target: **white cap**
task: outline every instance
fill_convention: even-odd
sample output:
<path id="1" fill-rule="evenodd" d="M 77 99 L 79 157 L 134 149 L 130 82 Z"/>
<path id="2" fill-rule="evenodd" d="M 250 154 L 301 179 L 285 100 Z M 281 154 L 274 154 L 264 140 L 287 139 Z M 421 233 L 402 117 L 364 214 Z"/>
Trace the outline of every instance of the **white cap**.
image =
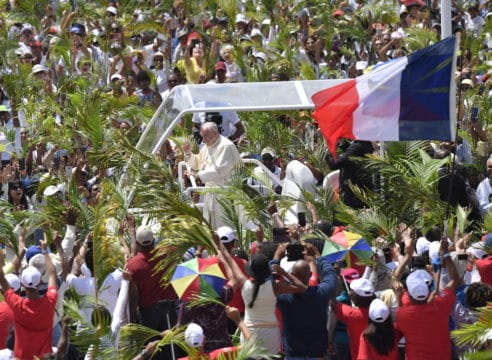
<path id="1" fill-rule="evenodd" d="M 262 149 L 261 154 L 261 156 L 268 154 L 272 156 L 275 160 L 276 157 L 276 154 L 273 148 L 269 147 L 265 147 L 267 148 Z"/>
<path id="2" fill-rule="evenodd" d="M 271 25 L 271 19 L 269 18 L 265 18 L 261 23 L 261 25 Z"/>
<path id="3" fill-rule="evenodd" d="M 113 7 L 114 6 L 110 6 L 106 8 L 106 11 L 115 15 L 117 15 L 117 8 Z"/>
<path id="4" fill-rule="evenodd" d="M 237 23 L 241 22 L 248 23 L 247 19 L 245 15 L 241 13 L 237 14 L 236 17 L 235 22 Z"/>
<path id="5" fill-rule="evenodd" d="M 433 281 L 433 279 L 431 275 L 426 271 L 422 269 L 418 269 L 413 272 L 413 273 L 416 277 L 424 281 L 427 285 L 431 285 Z"/>
<path id="6" fill-rule="evenodd" d="M 413 299 L 418 300 L 424 300 L 428 298 L 429 292 L 429 288 L 422 276 L 421 271 L 426 271 L 422 270 L 418 270 L 413 272 L 407 277 L 406 282 L 407 288 L 410 295 Z"/>
<path id="7" fill-rule="evenodd" d="M 482 259 L 486 254 L 487 256 L 487 252 L 484 251 L 482 242 L 476 242 L 472 244 L 466 251 L 468 254 L 472 254 L 475 258 L 480 259 Z"/>
<path id="8" fill-rule="evenodd" d="M 418 256 L 420 256 L 425 252 L 429 250 L 430 242 L 424 237 L 420 237 L 417 239 L 416 246 L 416 252 Z"/>
<path id="9" fill-rule="evenodd" d="M 58 186 L 52 185 L 48 185 L 43 192 L 43 194 L 45 197 L 49 197 L 55 194 L 60 191 L 60 188 Z"/>
<path id="10" fill-rule="evenodd" d="M 27 268 L 23 270 L 21 277 L 21 283 L 24 287 L 25 288 L 37 288 L 41 280 L 41 274 L 38 269 L 32 266 L 28 266 Z"/>
<path id="11" fill-rule="evenodd" d="M 368 67 L 368 63 L 369 62 L 365 61 L 360 60 L 362 61 L 357 61 L 356 64 L 356 70 L 364 70 Z"/>
<path id="12" fill-rule="evenodd" d="M 120 80 L 122 79 L 122 75 L 118 73 L 116 73 L 112 75 L 110 79 L 111 83 L 112 82 L 116 80 Z"/>
<path id="13" fill-rule="evenodd" d="M 372 283 L 372 282 L 367 279 L 363 278 L 353 280 L 350 284 L 350 289 L 354 291 L 357 295 L 364 297 L 369 297 L 374 295 L 374 287 Z"/>
<path id="14" fill-rule="evenodd" d="M 5 275 L 5 278 L 9 284 L 9 286 L 14 290 L 12 291 L 16 292 L 19 290 L 21 283 L 20 285 L 20 280 L 18 276 L 14 274 L 10 273 Z"/>
<path id="15" fill-rule="evenodd" d="M 253 54 L 255 58 L 259 58 L 260 59 L 264 62 L 266 62 L 267 58 L 267 55 L 263 52 L 257 52 Z"/>
<path id="16" fill-rule="evenodd" d="M 195 348 L 202 346 L 204 338 L 203 330 L 201 326 L 195 323 L 189 323 L 185 331 L 185 340 L 187 344 Z"/>
<path id="17" fill-rule="evenodd" d="M 261 29 L 255 28 L 253 28 L 251 32 L 250 37 L 252 38 L 256 36 L 260 36 L 263 37 L 263 35 L 260 30 Z"/>
<path id="18" fill-rule="evenodd" d="M 229 243 L 235 240 L 234 231 L 231 227 L 226 226 L 222 226 L 222 227 L 217 228 L 216 232 L 218 236 L 222 243 Z"/>
<path id="19" fill-rule="evenodd" d="M 440 243 L 439 241 L 434 241 L 430 243 L 429 248 L 429 258 L 433 259 L 437 259 L 439 257 Z"/>
<path id="20" fill-rule="evenodd" d="M 166 39 L 166 35 L 162 33 L 158 33 L 157 35 L 157 39 L 159 39 L 163 41 L 167 40 Z"/>
<path id="21" fill-rule="evenodd" d="M 373 321 L 377 323 L 381 323 L 385 322 L 388 318 L 390 314 L 390 311 L 387 305 L 381 299 L 377 298 L 371 302 L 369 309 L 369 318 Z"/>
<path id="22" fill-rule="evenodd" d="M 34 74 L 42 72 L 48 72 L 48 68 L 46 66 L 39 64 L 37 64 L 32 67 L 32 74 Z"/>
<path id="23" fill-rule="evenodd" d="M 136 241 L 139 245 L 144 246 L 148 246 L 153 244 L 154 240 L 153 233 L 150 227 L 151 226 L 144 225 L 140 225 L 136 230 Z"/>

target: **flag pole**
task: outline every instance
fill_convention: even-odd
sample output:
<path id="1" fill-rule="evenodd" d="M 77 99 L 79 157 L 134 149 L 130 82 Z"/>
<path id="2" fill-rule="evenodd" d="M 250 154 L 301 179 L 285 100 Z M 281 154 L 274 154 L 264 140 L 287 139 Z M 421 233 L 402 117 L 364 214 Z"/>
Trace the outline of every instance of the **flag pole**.
<path id="1" fill-rule="evenodd" d="M 451 7 L 451 0 L 441 0 L 441 39 L 444 39 L 452 35 L 452 28 Z"/>

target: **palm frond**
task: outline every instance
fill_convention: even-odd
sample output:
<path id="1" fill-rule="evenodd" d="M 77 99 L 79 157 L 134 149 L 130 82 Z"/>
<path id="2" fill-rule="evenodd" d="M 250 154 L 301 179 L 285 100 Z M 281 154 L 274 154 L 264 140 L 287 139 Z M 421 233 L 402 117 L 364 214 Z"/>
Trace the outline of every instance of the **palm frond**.
<path id="1" fill-rule="evenodd" d="M 451 335 L 457 345 L 462 346 L 466 345 L 474 348 L 479 349 L 486 343 L 488 334 L 490 334 L 490 330 L 492 327 L 492 309 L 489 307 L 484 307 L 478 311 L 477 316 L 478 320 L 471 324 L 467 324 L 463 325 L 460 329 L 452 331 Z"/>
<path id="2" fill-rule="evenodd" d="M 120 335 L 120 339 L 118 347 L 121 360 L 131 360 L 137 355 L 148 341 L 160 337 L 160 333 L 157 331 L 138 324 L 127 324 L 121 328 Z M 186 343 L 184 336 L 185 327 L 176 327 L 169 330 L 160 340 L 156 351 L 164 346 L 173 344 L 181 348 L 190 356 L 196 356 L 198 352 L 197 349 L 190 346 Z"/>
<path id="3" fill-rule="evenodd" d="M 195 294 L 192 299 L 192 300 L 187 303 L 186 306 L 190 308 L 202 306 L 210 304 L 215 304 L 224 307 L 227 305 L 223 303 L 218 299 L 202 293 L 199 294 Z"/>

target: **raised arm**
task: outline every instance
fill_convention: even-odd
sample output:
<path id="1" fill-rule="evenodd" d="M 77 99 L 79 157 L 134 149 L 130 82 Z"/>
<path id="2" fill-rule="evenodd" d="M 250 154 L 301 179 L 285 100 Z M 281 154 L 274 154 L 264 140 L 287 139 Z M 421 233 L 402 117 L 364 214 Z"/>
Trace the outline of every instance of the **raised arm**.
<path id="1" fill-rule="evenodd" d="M 48 283 L 48 287 L 56 287 L 57 283 L 56 282 L 56 270 L 52 262 L 48 252 L 48 241 L 45 232 L 44 237 L 44 239 L 40 241 L 41 249 L 43 255 L 45 260 L 45 267 L 49 277 Z"/>

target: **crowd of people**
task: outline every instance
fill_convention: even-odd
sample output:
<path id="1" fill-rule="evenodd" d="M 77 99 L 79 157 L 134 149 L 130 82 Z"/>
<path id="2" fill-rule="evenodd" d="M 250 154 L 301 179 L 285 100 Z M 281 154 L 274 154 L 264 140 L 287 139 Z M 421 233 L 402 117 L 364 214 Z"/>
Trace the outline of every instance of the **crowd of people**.
<path id="1" fill-rule="evenodd" d="M 240 2 L 232 9 L 179 0 L 138 2 L 114 1 L 49 1 L 29 7 L 22 1 L 8 1 L 0 17 L 0 96 L 1 208 L 0 235 L 4 251 L 0 252 L 0 358 L 28 360 L 35 358 L 78 359 L 114 358 L 161 359 L 241 358 L 241 351 L 249 348 L 248 358 L 282 356 L 286 359 L 457 359 L 466 352 L 487 349 L 492 334 L 485 335 L 479 348 L 453 340 L 450 332 L 481 320 L 477 311 L 492 301 L 492 235 L 474 242 L 469 232 L 449 239 L 438 226 L 427 231 L 403 224 L 394 229 L 394 243 L 381 238 L 367 239 L 374 246 L 366 262 L 329 262 L 323 254 L 330 237 L 350 229 L 351 224 L 319 217 L 315 206 L 308 202 L 291 217 L 273 201 L 266 210 L 271 235 L 260 224 L 260 215 L 242 211 L 234 229 L 224 208 L 224 194 L 208 191 L 202 194 L 203 221 L 197 237 L 213 239 L 206 247 L 193 244 L 184 253 L 166 242 L 166 229 L 156 225 L 187 226 L 192 223 L 180 214 L 161 221 L 154 211 L 138 217 L 129 211 L 119 218 L 102 206 L 112 194 L 105 182 L 118 183 L 123 167 L 102 157 L 125 142 L 121 152 L 128 163 L 128 146 L 135 145 L 149 120 L 173 89 L 178 85 L 352 78 L 362 75 L 379 63 L 407 55 L 440 39 L 440 4 L 437 0 L 294 2 Z M 491 52 L 491 2 L 452 1 L 452 33 L 463 40 L 456 73 L 459 135 L 456 142 L 429 143 L 425 150 L 432 158 L 452 159 L 453 167 L 439 174 L 438 191 L 442 201 L 468 208 L 479 229 L 491 208 L 492 157 L 488 158 L 488 123 L 491 92 L 487 66 Z M 270 143 L 248 145 L 248 124 L 235 112 L 201 113 L 183 121 L 179 130 L 187 140 L 166 139 L 157 156 L 175 178 L 180 160 L 186 165 L 185 179 L 208 188 L 225 187 L 246 153 L 262 161 L 243 183 L 259 188 L 262 199 L 291 194 L 296 185 L 308 191 L 322 185 L 325 173 L 296 155 L 296 143 L 287 149 L 273 149 Z M 378 144 L 361 141 L 342 141 L 336 158 L 327 155 L 326 164 L 332 170 L 339 170 L 334 187 L 340 202 L 357 211 L 367 206 L 354 187 L 376 190 L 381 184 L 354 159 L 379 151 Z M 226 280 L 214 300 L 193 305 L 178 296 L 169 273 L 178 263 L 195 259 L 201 267 L 218 265 Z M 140 324 L 156 332 L 126 353 L 120 340 L 126 324 Z M 302 138 L 317 128 L 308 114 L 301 121 L 291 114 L 273 119 Z M 241 242 L 243 224 L 254 224 L 255 240 L 250 243 Z M 101 261 L 99 238 L 115 239 L 107 248 L 109 257 Z"/>

